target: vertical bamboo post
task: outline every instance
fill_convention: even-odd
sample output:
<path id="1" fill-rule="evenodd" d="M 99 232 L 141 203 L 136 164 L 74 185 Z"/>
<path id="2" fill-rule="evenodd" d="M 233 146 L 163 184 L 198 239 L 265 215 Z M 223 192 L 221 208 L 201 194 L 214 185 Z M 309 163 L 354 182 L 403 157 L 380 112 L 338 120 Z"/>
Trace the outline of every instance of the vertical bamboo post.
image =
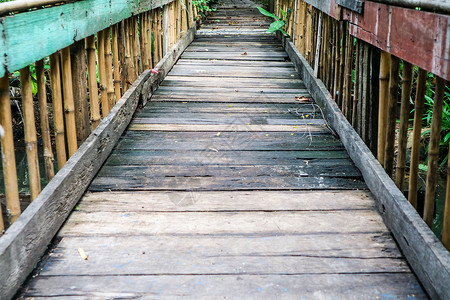
<path id="1" fill-rule="evenodd" d="M 159 60 L 159 53 L 158 34 L 158 13 L 157 15 L 158 9 L 155 9 L 151 11 L 152 15 L 152 20 L 153 44 L 153 48 L 154 52 L 153 55 L 154 64 L 156 65 Z"/>
<path id="2" fill-rule="evenodd" d="M 396 56 L 391 56 L 390 72 L 389 89 L 389 94 L 387 111 L 386 132 L 386 140 L 384 160 L 384 165 L 386 172 L 389 176 L 392 176 L 394 156 L 395 131 L 396 121 L 396 114 L 397 102 L 398 88 L 399 66 L 399 60 Z"/>
<path id="3" fill-rule="evenodd" d="M 107 93 L 108 105 L 110 111 L 114 106 L 116 101 L 115 102 L 114 95 L 115 97 L 113 78 L 113 73 L 112 69 L 113 65 L 112 63 L 113 57 L 111 45 L 111 43 L 110 28 L 105 28 L 107 29 L 104 29 L 103 37 L 105 42 L 105 47 L 106 57 L 105 61 L 106 65 L 105 67 L 106 73 L 106 83 Z"/>
<path id="4" fill-rule="evenodd" d="M 139 64 L 140 66 L 140 51 L 138 43 L 139 39 L 138 28 L 138 17 L 136 16 L 131 18 L 130 17 L 131 24 L 130 28 L 132 33 L 131 38 L 132 50 L 133 48 L 132 54 L 134 69 L 133 68 L 134 71 L 132 79 L 132 83 L 136 80 L 139 75 L 140 69 Z"/>
<path id="5" fill-rule="evenodd" d="M 119 55 L 118 34 L 118 24 L 116 24 L 112 26 L 112 40 L 113 52 L 114 74 L 114 88 L 116 100 L 116 103 L 120 99 L 122 94 L 121 92 L 121 88 L 120 67 Z"/>
<path id="6" fill-rule="evenodd" d="M 61 73 L 60 56 L 58 52 L 50 55 L 50 74 L 52 90 L 53 117 L 54 121 L 56 149 L 57 155 L 58 168 L 61 169 L 66 162 L 67 156 L 65 142 L 64 110 L 63 107 L 62 94 L 61 77 Z"/>
<path id="7" fill-rule="evenodd" d="M 96 58 L 95 39 L 94 35 L 93 35 L 86 38 L 86 43 L 88 66 L 88 71 L 89 93 L 90 102 L 91 118 L 92 128 L 93 130 L 97 127 L 100 122 L 101 117 L 100 116 L 100 111 L 98 95 L 97 77 L 96 70 Z"/>
<path id="8" fill-rule="evenodd" d="M 87 67 L 86 62 L 85 43 L 83 40 L 74 43 L 70 47 L 72 77 L 72 84 L 74 104 L 76 125 L 77 141 L 79 147 L 86 140 L 90 133 L 89 110 L 87 99 L 87 88 L 86 71 Z"/>
<path id="9" fill-rule="evenodd" d="M 341 51 L 340 67 L 339 65 L 340 70 L 340 74 L 338 84 L 338 90 L 337 105 L 342 108 L 343 96 L 343 83 L 345 75 L 345 68 L 346 46 L 346 39 L 347 37 L 346 24 L 345 22 L 341 22 L 340 26 L 341 46 Z"/>
<path id="10" fill-rule="evenodd" d="M 358 114 L 359 94 L 359 90 L 360 80 L 359 76 L 360 70 L 360 41 L 358 38 L 356 41 L 356 48 L 355 53 L 356 51 L 355 70 L 355 81 L 354 96 L 353 100 L 352 117 L 352 125 L 354 129 L 360 134 L 358 123 Z"/>
<path id="11" fill-rule="evenodd" d="M 407 135 L 409 120 L 409 101 L 411 94 L 412 80 L 412 76 L 413 66 L 409 63 L 403 60 L 402 90 L 401 102 L 400 117 L 400 124 L 398 141 L 398 153 L 396 171 L 396 184 L 399 189 L 403 192 L 405 170 L 406 164 L 406 157 Z"/>
<path id="12" fill-rule="evenodd" d="M 437 177 L 439 154 L 439 146 L 441 125 L 442 121 L 443 101 L 446 81 L 436 75 L 436 86 L 433 107 L 430 141 L 428 151 L 428 168 L 426 182 L 425 202 L 424 211 L 424 220 L 431 228 L 433 224 L 434 215 L 435 193 Z"/>
<path id="13" fill-rule="evenodd" d="M 390 75 L 390 65 L 391 57 L 389 53 L 383 51 L 381 54 L 379 84 L 380 88 L 379 99 L 379 108 L 378 131 L 378 145 L 377 156 L 379 162 L 384 166 L 384 160 L 386 140 L 386 121 L 388 102 L 389 88 L 388 90 Z"/>
<path id="14" fill-rule="evenodd" d="M 122 95 L 126 92 L 127 88 L 127 84 L 126 80 L 127 76 L 128 63 L 126 57 L 127 38 L 126 31 L 126 27 L 127 21 L 123 19 L 120 23 L 118 34 L 119 34 L 119 58 L 121 66 L 120 73 L 121 88 L 122 92 L 121 93 Z"/>
<path id="15" fill-rule="evenodd" d="M 422 119 L 423 115 L 424 107 L 426 80 L 426 76 L 427 72 L 424 70 L 419 68 L 419 74 L 418 74 L 414 109 L 413 136 L 413 140 L 411 152 L 410 170 L 410 174 L 408 191 L 408 199 L 412 206 L 417 209 L 417 196 L 418 168 L 419 162 L 420 144 L 422 125 Z"/>
<path id="16" fill-rule="evenodd" d="M 442 242 L 446 248 L 446 249 L 450 251 L 450 159 L 448 159 L 447 164 L 447 174 L 446 193 L 443 216 L 443 227 L 442 238 Z M 448 157 L 450 157 L 450 147 L 449 149 L 449 153 Z"/>
<path id="17" fill-rule="evenodd" d="M 19 198 L 17 174 L 13 134 L 11 109 L 10 102 L 9 80 L 7 75 L 6 75 L 0 79 L 0 123 L 4 130 L 4 134 L 0 136 L 2 160 L 6 203 L 6 207 L 8 215 L 8 223 L 14 223 L 19 216 L 21 211 Z M 4 229 L 4 223 L 0 207 L 0 234 Z"/>
<path id="18" fill-rule="evenodd" d="M 320 52 L 322 37 L 322 12 L 319 12 L 317 30 L 317 36 L 315 52 L 314 61 L 314 76 L 317 77 L 318 77 L 319 73 L 319 66 Z"/>
<path id="19" fill-rule="evenodd" d="M 336 102 L 337 101 L 339 88 L 340 74 L 341 76 L 340 69 L 340 64 L 341 56 L 340 52 L 341 48 L 341 44 L 340 25 L 341 21 L 337 21 L 336 27 L 335 29 L 336 33 L 336 37 L 335 58 L 335 66 L 334 81 L 333 94 L 332 92 L 333 98 Z"/>
<path id="20" fill-rule="evenodd" d="M 153 68 L 153 61 L 152 42 L 152 35 L 153 29 L 152 16 L 150 11 L 148 12 L 147 13 L 147 32 L 146 32 L 148 44 L 148 67 L 149 69 Z"/>
<path id="21" fill-rule="evenodd" d="M 159 8 L 157 11 L 158 23 L 158 30 L 157 28 L 158 34 L 157 33 L 158 42 L 157 44 L 159 48 L 159 53 L 158 62 L 162 59 L 165 53 L 164 52 L 164 47 L 165 40 L 163 43 L 163 23 L 162 8 Z"/>
<path id="22" fill-rule="evenodd" d="M 139 16 L 136 16 L 133 18 L 134 20 L 133 24 L 134 28 L 134 35 L 135 37 L 133 41 L 134 41 L 134 48 L 135 52 L 134 57 L 135 57 L 136 75 L 135 80 L 143 70 L 142 61 L 141 47 L 139 30 L 140 20 L 141 20 Z"/>
<path id="23" fill-rule="evenodd" d="M 30 71 L 28 66 L 20 70 L 20 75 L 22 98 L 23 107 L 24 125 L 26 148 L 28 167 L 31 200 L 33 200 L 37 197 L 41 190 L 40 179 L 37 143 L 37 137 L 36 133 L 34 111 L 32 89 Z"/>
<path id="24" fill-rule="evenodd" d="M 174 44 L 175 44 L 178 39 L 181 38 L 182 32 L 182 8 L 180 4 L 180 0 L 177 0 L 173 2 L 176 7 L 176 36 Z"/>
<path id="25" fill-rule="evenodd" d="M 76 126 L 73 95 L 72 80 L 71 64 L 70 57 L 70 48 L 68 47 L 61 50 L 62 69 L 64 104 L 65 119 L 66 129 L 66 134 L 68 147 L 69 157 L 70 157 L 76 152 L 77 148 L 77 141 Z"/>
<path id="26" fill-rule="evenodd" d="M 347 36 L 346 51 L 345 62 L 344 81 L 342 110 L 347 119 L 351 122 L 351 102 L 352 80 L 353 58 L 353 38 L 349 33 Z"/>
<path id="27" fill-rule="evenodd" d="M 47 181 L 50 181 L 54 176 L 54 167 L 53 163 L 54 159 L 51 142 L 50 130 L 48 114 L 47 101 L 47 93 L 45 81 L 44 66 L 44 62 L 41 60 L 37 61 L 35 65 L 38 89 L 38 96 L 40 115 L 41 129 L 41 133 L 43 142 L 44 152 L 43 157 L 44 155 L 45 168 Z"/>
<path id="28" fill-rule="evenodd" d="M 141 30 L 142 50 L 142 54 L 143 66 L 144 70 L 149 69 L 149 45 L 148 32 L 149 28 L 147 16 L 147 12 L 144 12 L 141 16 L 141 27 L 140 25 Z"/>
<path id="29" fill-rule="evenodd" d="M 194 16 L 193 5 L 192 0 L 187 0 L 189 4 L 188 3 L 189 10 L 188 15 L 189 13 L 189 24 L 188 26 L 189 28 L 194 25 L 195 19 L 194 21 Z"/>
<path id="30" fill-rule="evenodd" d="M 98 69 L 100 85 L 100 92 L 101 110 L 103 118 L 105 118 L 109 111 L 109 104 L 107 94 L 106 66 L 105 59 L 106 61 L 105 52 L 105 39 L 103 30 L 97 33 L 97 42 L 98 64 Z"/>

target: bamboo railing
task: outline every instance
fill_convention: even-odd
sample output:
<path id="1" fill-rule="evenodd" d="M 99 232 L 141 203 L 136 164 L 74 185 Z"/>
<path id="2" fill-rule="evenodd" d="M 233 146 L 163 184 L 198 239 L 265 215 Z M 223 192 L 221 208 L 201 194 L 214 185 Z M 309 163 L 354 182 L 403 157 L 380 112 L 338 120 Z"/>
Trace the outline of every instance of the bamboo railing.
<path id="1" fill-rule="evenodd" d="M 13 139 L 13 126 L 24 131 L 26 153 L 28 164 L 28 181 L 31 200 L 35 199 L 41 191 L 41 176 L 50 181 L 76 151 L 143 71 L 154 68 L 167 52 L 193 25 L 197 15 L 190 0 L 160 2 L 127 0 L 110 7 L 111 11 L 106 12 L 100 11 L 99 7 L 109 7 L 109 1 L 17 1 L 0 5 L 0 13 L 6 14 L 44 5 L 60 4 L 55 7 L 45 8 L 4 17 L 3 24 L 9 24 L 10 31 L 5 34 L 7 39 L 1 48 L 2 57 L 9 56 L 0 72 L 0 110 L 2 165 L 5 190 L 5 210 L 0 209 L 0 236 L 20 215 L 23 195 L 19 195 L 15 148 L 18 142 Z M 57 14 L 62 16 L 67 11 L 73 14 L 85 12 L 84 19 L 73 25 L 70 20 L 61 20 L 63 29 L 50 36 L 42 36 L 40 42 L 46 45 L 31 45 L 27 39 L 40 38 L 23 36 L 25 27 L 32 33 L 45 17 Z M 21 108 L 23 112 L 23 128 L 13 123 L 11 108 L 10 89 L 11 74 L 20 69 Z M 15 44 L 17 39 L 29 52 L 25 54 L 14 50 Z M 33 95 L 32 85 L 36 81 L 37 95 Z M 74 31 L 64 31 L 65 26 Z M 38 157 L 44 157 L 41 165 Z M 15 30 L 21 34 L 14 37 Z M 16 20 L 22 29 L 15 25 Z M 92 20 L 100 20 L 99 24 Z"/>
<path id="2" fill-rule="evenodd" d="M 286 50 L 305 81 L 311 93 L 323 107 L 324 113 L 334 125 L 351 157 L 360 169 L 384 219 L 425 288 L 432 298 L 449 298 L 448 286 L 450 275 L 450 210 L 450 159 L 446 164 L 446 189 L 442 215 L 438 217 L 436 198 L 443 191 L 437 191 L 439 167 L 445 154 L 439 154 L 439 148 L 444 136 L 441 131 L 443 117 L 443 107 L 450 104 L 449 93 L 450 67 L 449 18 L 445 4 L 434 1 L 424 1 L 424 8 L 440 12 L 436 13 L 407 7 L 422 1 L 384 0 L 362 1 L 324 0 L 275 0 L 273 13 L 280 17 L 290 9 L 292 13 L 285 28 L 289 38 L 279 35 Z M 423 132 L 425 108 L 432 119 L 428 136 Z M 442 233 L 436 230 L 435 222 L 443 222 Z M 348 132 L 352 126 L 356 133 Z M 401 6 L 394 6 L 389 4 L 396 3 Z"/>
<path id="3" fill-rule="evenodd" d="M 281 9 L 286 11 L 290 8 L 294 10 L 290 17 L 287 32 L 301 53 L 313 68 L 315 73 L 323 82 L 348 120 L 375 155 L 401 191 L 407 195 L 410 202 L 422 215 L 426 223 L 432 227 L 436 217 L 435 204 L 439 157 L 439 143 L 441 135 L 442 110 L 445 90 L 450 74 L 449 69 L 428 66 L 428 70 L 423 69 L 424 59 L 413 54 L 408 57 L 409 61 L 401 58 L 361 38 L 362 34 L 355 34 L 355 27 L 350 22 L 356 13 L 332 3 L 328 6 L 317 8 L 307 1 L 277 0 L 275 4 L 275 14 L 281 16 Z M 433 110 L 433 116 L 428 151 L 425 195 L 423 203 L 419 203 L 418 199 L 420 175 L 419 168 L 419 152 L 425 150 L 421 144 L 426 77 L 430 72 L 436 76 L 436 80 L 428 88 L 435 92 Z M 450 250 L 450 193 L 446 193 L 445 208 L 443 216 L 443 229 L 441 239 L 445 246 Z M 412 126 L 410 159 L 407 159 L 407 150 L 408 130 Z M 415 11 L 426 15 L 428 19 L 441 17 L 441 15 Z M 450 189 L 450 176 L 447 181 L 447 189 Z M 446 30 L 437 33 L 445 36 Z M 441 49 L 443 53 L 450 49 Z M 414 108 L 414 116 L 410 113 Z M 446 173 L 450 175 L 450 167 Z"/>

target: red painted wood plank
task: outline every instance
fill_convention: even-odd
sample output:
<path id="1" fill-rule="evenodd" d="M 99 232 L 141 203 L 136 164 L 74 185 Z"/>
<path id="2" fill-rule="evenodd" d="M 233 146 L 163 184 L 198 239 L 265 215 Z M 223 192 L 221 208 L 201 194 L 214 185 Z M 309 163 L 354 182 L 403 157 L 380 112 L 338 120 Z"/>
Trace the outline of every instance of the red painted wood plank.
<path id="1" fill-rule="evenodd" d="M 350 21 L 349 30 L 350 34 L 396 56 L 450 81 L 450 16 L 404 8 L 366 1 L 363 16 L 343 8 L 343 19 Z"/>

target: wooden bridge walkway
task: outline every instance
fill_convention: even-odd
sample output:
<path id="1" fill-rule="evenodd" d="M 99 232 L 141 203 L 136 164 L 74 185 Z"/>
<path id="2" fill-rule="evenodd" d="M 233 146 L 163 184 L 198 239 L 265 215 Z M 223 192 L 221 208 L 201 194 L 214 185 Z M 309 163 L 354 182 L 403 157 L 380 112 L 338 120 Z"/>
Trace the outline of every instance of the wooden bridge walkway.
<path id="1" fill-rule="evenodd" d="M 82 200 L 58 234 L 53 247 L 23 291 L 22 298 L 54 297 L 83 299 L 106 298 L 222 298 L 383 299 L 427 298 L 375 208 L 374 202 L 361 177 L 338 138 L 328 129 L 319 109 L 314 103 L 285 52 L 274 37 L 263 33 L 269 24 L 248 1 L 226 1 L 205 23 L 193 43 L 182 56 L 147 105 L 139 111 Z M 88 257 L 82 259 L 83 250 Z"/>

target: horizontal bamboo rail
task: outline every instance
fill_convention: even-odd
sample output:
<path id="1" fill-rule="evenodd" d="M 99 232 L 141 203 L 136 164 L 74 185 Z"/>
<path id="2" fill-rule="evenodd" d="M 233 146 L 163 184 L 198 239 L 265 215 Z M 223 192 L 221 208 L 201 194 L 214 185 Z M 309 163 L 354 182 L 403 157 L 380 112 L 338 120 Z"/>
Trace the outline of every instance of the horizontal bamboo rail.
<path id="1" fill-rule="evenodd" d="M 449 93 L 443 93 L 449 88 L 450 70 L 448 63 L 450 56 L 450 43 L 446 40 L 450 33 L 449 16 L 387 5 L 392 4 L 413 6 L 432 7 L 438 11 L 446 11 L 446 2 L 430 1 L 365 1 L 363 13 L 357 13 L 335 4 L 333 0 L 316 1 L 310 0 L 275 0 L 275 13 L 281 15 L 281 10 L 294 9 L 293 14 L 295 18 L 286 29 L 296 48 L 309 64 L 315 77 L 320 79 L 343 114 L 384 168 L 386 173 L 396 182 L 397 189 L 394 184 L 390 185 L 400 202 L 407 200 L 402 193 L 408 196 L 409 201 L 428 225 L 436 231 L 435 224 L 443 223 L 442 234 L 438 231 L 436 237 L 429 229 L 427 234 L 440 239 L 446 248 L 450 251 L 450 194 L 445 196 L 444 210 L 439 216 L 436 211 L 436 201 L 439 167 L 445 154 L 440 154 L 440 144 L 444 135 L 441 130 L 443 103 L 450 105 Z M 431 296 L 449 297 L 448 290 L 439 289 L 439 284 L 432 283 L 420 266 L 414 265 Z M 433 116 L 428 136 L 423 134 L 425 108 Z M 437 254 L 450 258 L 449 253 L 439 244 Z M 409 25 L 419 19 L 425 20 L 424 27 Z M 429 140 L 426 168 L 423 155 Z M 444 265 L 444 270 L 440 276 L 447 276 L 450 265 Z M 447 192 L 450 192 L 450 174 L 447 170 Z M 421 226 L 421 224 L 402 224 L 402 230 L 407 230 L 407 226 Z M 413 254 L 414 264 L 424 263 Z M 421 161 L 421 169 L 427 168 L 426 174 L 418 169 Z M 429 45 L 430 32 L 433 32 L 433 40 Z M 389 27 L 384 23 L 379 19 L 389 20 Z M 397 32 L 394 26 L 402 27 L 402 32 Z M 402 53 L 399 49 L 403 47 L 409 50 Z M 419 46 L 427 44 L 427 50 Z M 406 21 L 404 15 L 412 18 Z M 388 37 L 386 30 L 392 31 Z M 435 247 L 430 244 L 423 247 Z M 408 131 L 412 138 L 408 139 Z"/>

